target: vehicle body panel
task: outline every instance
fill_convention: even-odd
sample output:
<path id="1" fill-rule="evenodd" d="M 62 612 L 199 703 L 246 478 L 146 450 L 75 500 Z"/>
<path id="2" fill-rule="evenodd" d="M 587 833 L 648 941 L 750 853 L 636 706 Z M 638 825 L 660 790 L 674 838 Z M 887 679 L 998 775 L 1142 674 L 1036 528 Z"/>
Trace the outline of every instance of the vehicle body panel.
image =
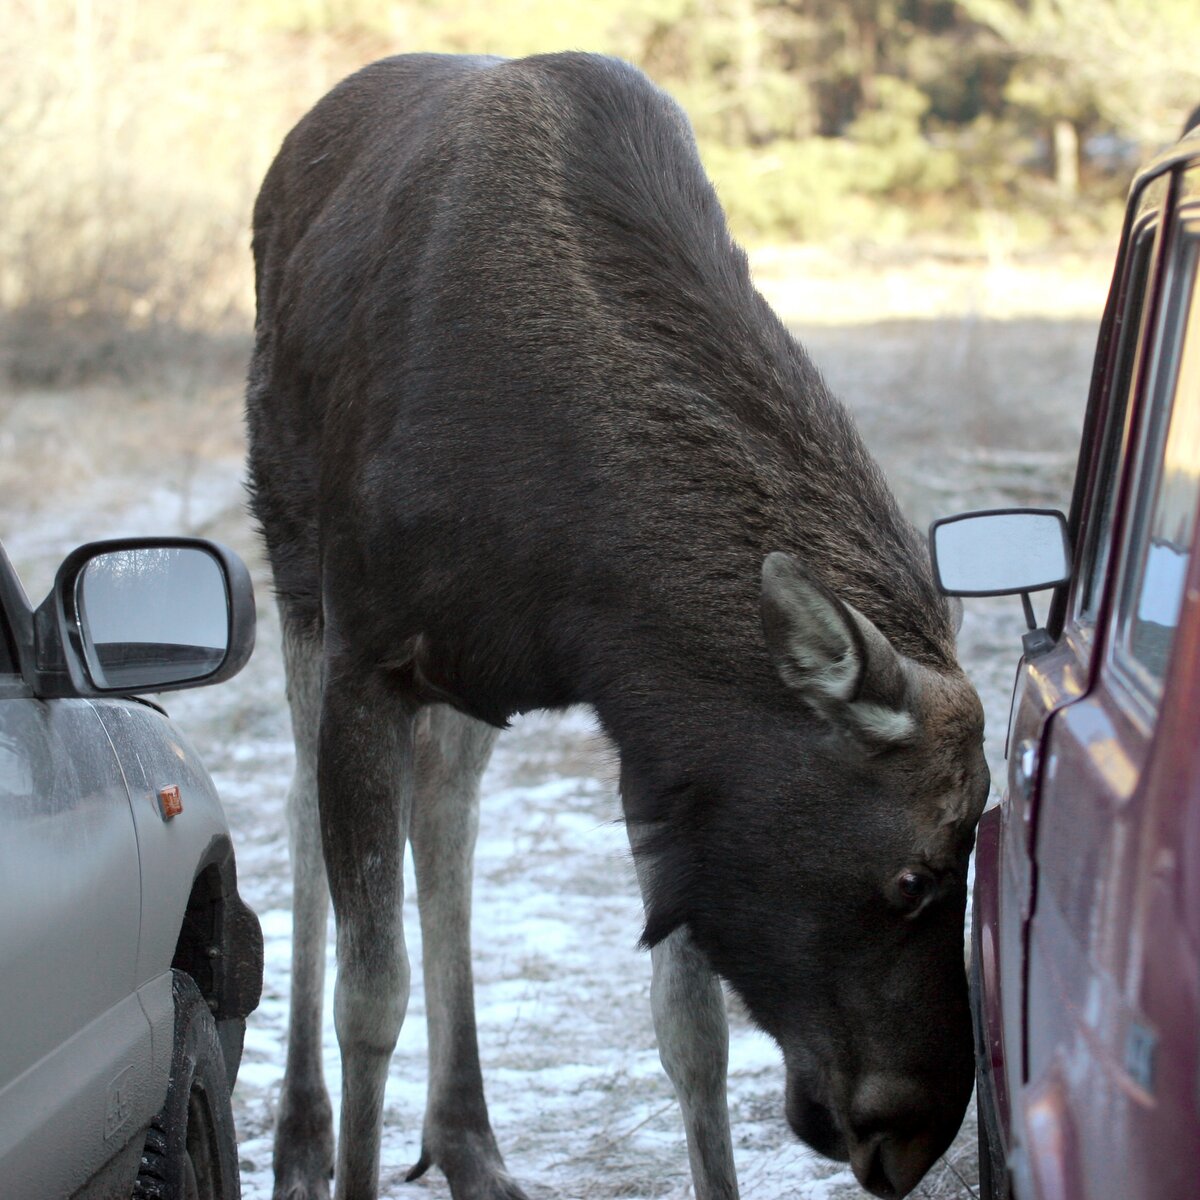
<path id="1" fill-rule="evenodd" d="M 119 756 L 129 794 L 140 860 L 143 905 L 156 905 L 156 912 L 142 912 L 142 934 L 135 974 L 139 985 L 161 973 L 163 963 L 170 963 L 191 890 L 180 886 L 180 879 L 191 880 L 212 859 L 206 849 L 215 841 L 229 843 L 228 825 L 214 786 L 189 740 L 164 714 L 149 706 L 117 701 L 94 701 L 97 714 Z M 183 809 L 179 816 L 164 820 L 159 792 L 167 786 L 178 786 Z"/>
<path id="2" fill-rule="evenodd" d="M 111 1007 L 0 1092 L 0 1176 L 6 1197 L 65 1197 L 92 1193 L 87 1184 L 103 1172 L 107 1163 L 130 1147 L 123 1160 L 124 1178 L 109 1179 L 108 1196 L 129 1193 L 147 1126 L 166 1096 L 173 1032 L 171 976 L 169 971 Z"/>
<path id="3" fill-rule="evenodd" d="M 21 1034 L 0 1038 L 0 1174 L 17 1195 L 71 1195 L 130 1139 L 138 1139 L 165 1097 L 171 1038 L 170 975 L 139 998 L 138 962 L 142 891 L 133 815 L 119 763 L 91 702 L 80 699 L 43 700 L 0 699 L 0 820 L 0 909 L 17 917 L 0 923 L 0 1005 L 7 1029 Z M 166 1029 L 158 1012 L 161 1046 L 156 1046 L 150 1014 L 166 999 Z M 73 1131 L 64 1149 L 62 1130 Z"/>
<path id="4" fill-rule="evenodd" d="M 0 773 L 0 801 L 5 829 L 0 842 L 0 904 L 21 919 L 0 922 L 0 953 L 6 968 L 0 975 L 0 1011 L 24 1036 L 0 1041 L 0 1079 L 12 1079 L 134 990 L 140 916 L 138 853 L 129 799 L 116 758 L 89 702 L 81 699 L 60 703 L 0 699 L 0 753 L 6 761 Z M 84 989 L 63 988 L 63 979 L 95 977 L 94 985 Z"/>

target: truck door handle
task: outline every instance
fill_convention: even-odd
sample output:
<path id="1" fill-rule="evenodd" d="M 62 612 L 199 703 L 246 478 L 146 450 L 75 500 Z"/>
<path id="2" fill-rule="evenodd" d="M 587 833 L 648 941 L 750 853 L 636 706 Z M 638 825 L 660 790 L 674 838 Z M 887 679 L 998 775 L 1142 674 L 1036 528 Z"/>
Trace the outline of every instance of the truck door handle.
<path id="1" fill-rule="evenodd" d="M 1015 756 L 1012 774 L 1012 786 L 1025 800 L 1030 797 L 1040 764 L 1039 742 L 1035 739 L 1027 738 L 1021 740 L 1015 748 Z"/>

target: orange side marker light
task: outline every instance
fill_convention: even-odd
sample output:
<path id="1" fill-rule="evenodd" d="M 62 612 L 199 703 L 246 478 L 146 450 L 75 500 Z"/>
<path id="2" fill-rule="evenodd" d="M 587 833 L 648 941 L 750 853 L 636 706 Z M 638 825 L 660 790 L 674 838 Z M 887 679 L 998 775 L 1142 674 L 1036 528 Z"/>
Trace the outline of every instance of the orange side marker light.
<path id="1" fill-rule="evenodd" d="M 170 785 L 159 789 L 158 796 L 163 820 L 169 820 L 182 813 L 183 809 L 180 789 L 178 785 Z"/>

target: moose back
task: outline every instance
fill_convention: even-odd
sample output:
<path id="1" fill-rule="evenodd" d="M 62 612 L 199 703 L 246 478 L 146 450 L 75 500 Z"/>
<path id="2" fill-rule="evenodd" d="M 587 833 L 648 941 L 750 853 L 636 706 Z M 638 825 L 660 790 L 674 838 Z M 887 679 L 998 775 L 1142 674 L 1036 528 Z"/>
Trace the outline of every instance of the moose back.
<path id="1" fill-rule="evenodd" d="M 697 1198 L 737 1196 L 725 1095 L 724 979 L 785 1054 L 787 1120 L 820 1153 L 850 1161 L 862 1185 L 881 1197 L 907 1194 L 955 1135 L 972 1087 L 971 1033 L 962 956 L 967 860 L 988 785 L 979 701 L 955 661 L 953 616 L 932 582 L 925 550 L 817 369 L 755 291 L 678 106 L 629 65 L 583 54 L 511 60 L 416 55 L 383 60 L 344 80 L 291 131 L 265 180 L 253 218 L 258 314 L 248 396 L 251 488 L 280 603 L 297 757 L 289 803 L 295 903 L 291 1024 L 275 1151 L 277 1197 L 324 1197 L 335 1163 L 330 1106 L 319 1064 L 325 921 L 331 894 L 338 932 L 335 1022 L 344 1067 L 335 1193 L 345 1200 L 376 1195 L 383 1087 L 410 990 L 401 908 L 403 854 L 412 846 L 423 935 L 430 1069 L 421 1156 L 410 1177 L 437 1164 L 457 1200 L 519 1198 L 489 1126 L 475 1033 L 468 926 L 479 780 L 497 731 L 515 712 L 590 704 L 619 752 L 621 795 L 644 901 L 659 1054 L 679 1098 Z"/>

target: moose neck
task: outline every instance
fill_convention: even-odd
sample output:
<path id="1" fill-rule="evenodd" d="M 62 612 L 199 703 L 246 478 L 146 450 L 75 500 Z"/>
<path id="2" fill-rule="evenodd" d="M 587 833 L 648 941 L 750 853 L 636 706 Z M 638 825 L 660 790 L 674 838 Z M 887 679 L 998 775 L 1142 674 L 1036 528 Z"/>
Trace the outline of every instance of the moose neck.
<path id="1" fill-rule="evenodd" d="M 770 729 L 790 722 L 800 726 L 810 719 L 787 696 L 763 648 L 756 654 L 714 653 L 713 647 L 678 636 L 657 635 L 642 628 L 641 646 L 633 653 L 616 653 L 586 699 L 593 705 L 604 729 L 620 752 L 621 788 L 628 820 L 654 824 L 669 820 L 680 804 L 695 800 L 697 787 L 723 795 L 722 779 L 737 776 L 737 762 L 755 754 L 760 742 L 771 739 Z M 725 629 L 731 643 L 741 646 L 750 639 L 734 638 L 734 621 Z"/>

